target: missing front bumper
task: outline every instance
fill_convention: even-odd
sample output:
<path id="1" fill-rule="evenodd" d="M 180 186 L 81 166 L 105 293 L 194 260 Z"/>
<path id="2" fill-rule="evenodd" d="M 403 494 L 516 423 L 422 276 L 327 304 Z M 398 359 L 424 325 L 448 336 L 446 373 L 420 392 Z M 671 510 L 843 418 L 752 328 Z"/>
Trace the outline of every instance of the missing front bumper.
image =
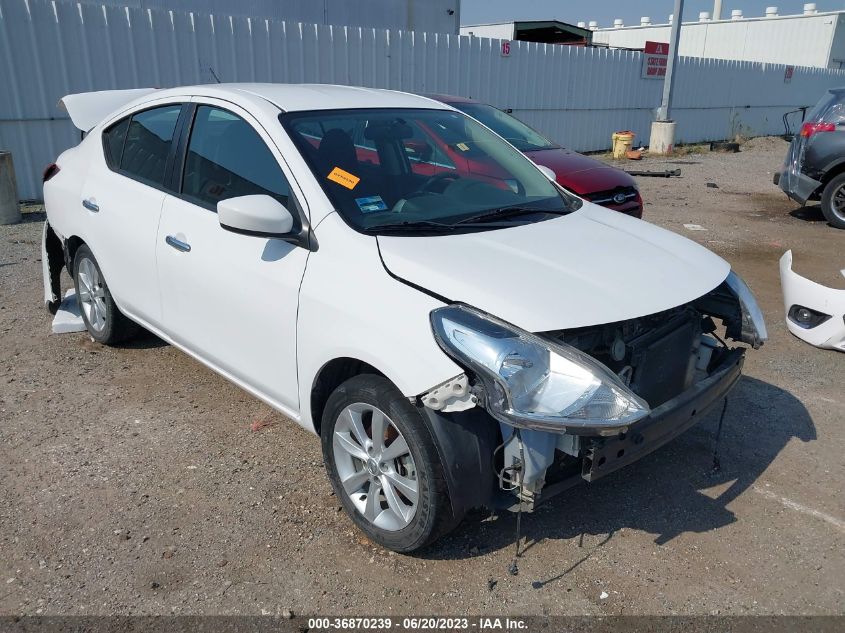
<path id="1" fill-rule="evenodd" d="M 675 398 L 654 409 L 648 418 L 634 425 L 626 432 L 614 437 L 595 440 L 583 461 L 581 477 L 587 481 L 594 481 L 638 460 L 669 442 L 696 424 L 710 407 L 726 396 L 740 378 L 744 357 L 744 350 L 736 348 L 729 351 L 718 368 L 707 378 L 694 385 Z"/>

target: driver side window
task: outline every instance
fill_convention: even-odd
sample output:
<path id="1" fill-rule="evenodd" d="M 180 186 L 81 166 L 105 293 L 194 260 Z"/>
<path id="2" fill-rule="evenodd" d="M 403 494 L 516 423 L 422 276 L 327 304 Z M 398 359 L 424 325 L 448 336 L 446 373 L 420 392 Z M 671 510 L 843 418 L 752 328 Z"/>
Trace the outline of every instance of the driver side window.
<path id="1" fill-rule="evenodd" d="M 185 198 L 215 210 L 217 202 L 234 197 L 261 194 L 269 195 L 288 208 L 290 192 L 288 183 L 276 159 L 261 137 L 244 119 L 228 111 L 211 106 L 202 105 L 197 108 L 186 156 L 181 191 Z"/>

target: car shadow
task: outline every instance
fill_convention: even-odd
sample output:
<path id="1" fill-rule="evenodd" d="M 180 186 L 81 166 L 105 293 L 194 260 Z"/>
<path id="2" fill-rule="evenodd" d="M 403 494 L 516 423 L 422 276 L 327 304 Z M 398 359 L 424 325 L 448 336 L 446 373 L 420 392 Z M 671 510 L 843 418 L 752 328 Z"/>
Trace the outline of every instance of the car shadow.
<path id="1" fill-rule="evenodd" d="M 115 345 L 116 348 L 125 349 L 135 349 L 139 350 L 148 349 L 152 349 L 169 346 L 169 344 L 151 332 L 141 327 L 139 332 L 130 339 Z"/>
<path id="2" fill-rule="evenodd" d="M 532 514 L 522 516 L 523 555 L 529 556 L 536 545 L 548 540 L 579 538 L 579 556 L 533 584 L 536 588 L 565 576 L 595 553 L 623 528 L 653 533 L 655 544 L 662 545 L 684 533 L 702 533 L 721 528 L 738 520 L 728 506 L 757 480 L 792 438 L 807 442 L 817 439 L 810 413 L 796 397 L 774 385 L 745 376 L 730 394 L 719 445 L 719 468 L 714 468 L 714 446 L 721 406 L 715 406 L 701 423 L 670 443 L 639 461 L 589 485 L 579 485 L 542 505 Z M 477 511 L 470 514 L 455 531 L 419 553 L 420 557 L 430 559 L 463 559 L 514 546 L 516 531 L 516 517 L 506 512 L 497 516 Z"/>
<path id="3" fill-rule="evenodd" d="M 812 206 L 803 206 L 795 209 L 789 212 L 789 215 L 794 218 L 809 222 L 828 222 L 822 213 L 821 206 L 817 204 Z"/>

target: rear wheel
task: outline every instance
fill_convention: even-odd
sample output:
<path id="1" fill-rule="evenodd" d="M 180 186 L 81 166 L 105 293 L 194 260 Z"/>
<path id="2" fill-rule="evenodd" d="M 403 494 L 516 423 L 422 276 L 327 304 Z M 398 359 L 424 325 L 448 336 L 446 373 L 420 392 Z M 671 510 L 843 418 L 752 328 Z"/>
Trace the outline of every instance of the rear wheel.
<path id="1" fill-rule="evenodd" d="M 83 320 L 91 337 L 99 343 L 110 345 L 124 341 L 137 333 L 139 326 L 122 314 L 115 304 L 104 277 L 93 254 L 87 245 L 81 245 L 75 254 L 73 266 L 73 276 L 76 294 Z"/>
<path id="2" fill-rule="evenodd" d="M 845 172 L 833 178 L 824 188 L 821 198 L 821 205 L 823 214 L 829 223 L 833 226 L 840 229 L 845 229 Z"/>
<path id="3" fill-rule="evenodd" d="M 361 375 L 346 381 L 330 396 L 324 411 L 321 433 L 324 459 L 333 489 L 344 508 L 359 528 L 372 540 L 387 548 L 400 552 L 414 551 L 434 541 L 453 525 L 451 506 L 442 466 L 433 436 L 412 404 L 384 377 L 372 375 Z"/>

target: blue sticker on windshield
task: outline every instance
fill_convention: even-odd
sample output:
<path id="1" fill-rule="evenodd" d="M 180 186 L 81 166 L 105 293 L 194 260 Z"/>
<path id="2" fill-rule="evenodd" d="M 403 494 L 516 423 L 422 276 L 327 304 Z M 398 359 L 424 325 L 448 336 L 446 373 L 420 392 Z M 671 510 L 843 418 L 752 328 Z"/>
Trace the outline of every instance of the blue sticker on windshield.
<path id="1" fill-rule="evenodd" d="M 387 210 L 387 205 L 380 196 L 372 196 L 368 197 L 355 199 L 355 200 L 361 212 L 366 213 Z"/>

